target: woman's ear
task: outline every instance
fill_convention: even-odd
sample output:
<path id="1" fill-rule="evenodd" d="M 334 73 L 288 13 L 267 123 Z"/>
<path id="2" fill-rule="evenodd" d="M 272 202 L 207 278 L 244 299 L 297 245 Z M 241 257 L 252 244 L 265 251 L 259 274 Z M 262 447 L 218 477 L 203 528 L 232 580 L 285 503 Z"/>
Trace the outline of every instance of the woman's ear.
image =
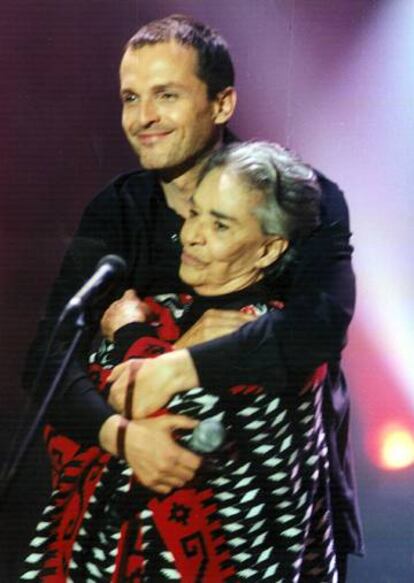
<path id="1" fill-rule="evenodd" d="M 262 245 L 260 249 L 261 254 L 259 258 L 256 262 L 257 267 L 263 269 L 267 267 L 273 263 L 285 252 L 289 245 L 289 241 L 281 236 L 269 236 Z"/>
<path id="2" fill-rule="evenodd" d="M 214 100 L 214 120 L 215 124 L 220 125 L 227 123 L 232 116 L 234 112 L 236 106 L 237 100 L 237 95 L 236 91 L 234 87 L 227 87 L 222 91 L 218 93 Z"/>

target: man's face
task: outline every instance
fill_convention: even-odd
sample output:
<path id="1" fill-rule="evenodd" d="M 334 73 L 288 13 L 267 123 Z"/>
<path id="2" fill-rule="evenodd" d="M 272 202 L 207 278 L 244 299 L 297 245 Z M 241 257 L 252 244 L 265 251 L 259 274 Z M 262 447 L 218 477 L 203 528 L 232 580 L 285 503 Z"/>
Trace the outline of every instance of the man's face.
<path id="1" fill-rule="evenodd" d="M 123 57 L 120 68 L 121 97 L 123 104 L 122 123 L 127 139 L 138 156 L 143 167 L 148 169 L 169 170 L 179 167 L 212 147 L 217 140 L 217 120 L 218 102 L 207 99 L 207 85 L 197 77 L 198 55 L 192 47 L 186 47 L 173 41 L 127 50 Z"/>
<path id="2" fill-rule="evenodd" d="M 252 211 L 262 197 L 261 193 L 253 190 L 230 170 L 218 168 L 208 173 L 202 181 L 194 194 L 189 215 L 184 224 L 181 233 L 183 249 L 180 268 L 180 278 L 202 295 L 218 295 L 242 289 L 262 278 L 262 267 L 266 264 L 267 242 L 272 238 L 263 234 L 259 221 Z"/>

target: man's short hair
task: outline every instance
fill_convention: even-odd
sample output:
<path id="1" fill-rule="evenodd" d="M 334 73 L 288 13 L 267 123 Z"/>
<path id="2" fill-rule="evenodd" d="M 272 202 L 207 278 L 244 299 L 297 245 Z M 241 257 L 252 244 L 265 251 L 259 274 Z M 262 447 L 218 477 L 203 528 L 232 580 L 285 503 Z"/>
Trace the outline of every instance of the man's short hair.
<path id="1" fill-rule="evenodd" d="M 253 211 L 260 223 L 263 233 L 271 235 L 280 235 L 291 241 L 308 235 L 320 225 L 320 206 L 321 190 L 316 173 L 311 167 L 300 160 L 295 154 L 275 143 L 260 141 L 247 142 L 231 144 L 213 153 L 203 168 L 199 177 L 199 182 L 211 171 L 218 167 L 224 167 L 233 171 L 243 181 L 255 191 L 259 191 L 263 196 Z"/>
<path id="2" fill-rule="evenodd" d="M 227 44 L 220 34 L 208 26 L 183 15 L 172 15 L 161 19 L 155 20 L 141 27 L 128 42 L 124 50 L 138 49 L 144 46 L 168 42 L 173 40 L 182 45 L 192 47 L 196 50 L 198 57 L 198 66 L 197 75 L 207 86 L 208 99 L 212 100 L 223 90 L 234 85 L 234 69 Z"/>

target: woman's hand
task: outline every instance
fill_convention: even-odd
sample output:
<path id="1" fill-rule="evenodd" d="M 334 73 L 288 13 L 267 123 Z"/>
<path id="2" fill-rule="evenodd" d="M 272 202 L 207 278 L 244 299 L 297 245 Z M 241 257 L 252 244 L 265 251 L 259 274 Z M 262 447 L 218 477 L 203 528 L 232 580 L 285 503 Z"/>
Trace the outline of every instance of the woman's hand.
<path id="1" fill-rule="evenodd" d="M 199 319 L 175 344 L 175 348 L 187 348 L 231 333 L 237 330 L 243 325 L 256 319 L 257 316 L 245 313 L 235 310 L 227 310 L 209 309 Z"/>
<path id="2" fill-rule="evenodd" d="M 141 419 L 157 411 L 166 405 L 176 393 L 190 389 L 198 385 L 198 376 L 189 352 L 183 349 L 164 354 L 154 359 L 132 359 L 115 367 L 108 378 L 108 382 L 113 383 L 110 390 L 109 403 L 118 411 L 123 411 L 125 407 L 125 401 L 128 387 L 133 392 L 132 405 L 132 419 Z"/>
<path id="3" fill-rule="evenodd" d="M 115 332 L 124 325 L 135 322 L 144 322 L 148 320 L 151 314 L 150 310 L 145 302 L 141 301 L 136 294 L 134 290 L 130 289 L 125 292 L 121 298 L 110 305 L 101 318 L 101 333 L 108 340 L 113 341 Z"/>

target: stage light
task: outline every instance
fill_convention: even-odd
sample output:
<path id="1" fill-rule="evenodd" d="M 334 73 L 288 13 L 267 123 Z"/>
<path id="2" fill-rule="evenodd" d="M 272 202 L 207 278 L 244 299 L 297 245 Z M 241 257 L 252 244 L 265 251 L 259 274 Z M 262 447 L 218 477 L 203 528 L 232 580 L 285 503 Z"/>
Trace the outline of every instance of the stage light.
<path id="1" fill-rule="evenodd" d="M 387 425 L 380 431 L 379 442 L 379 454 L 378 458 L 380 467 L 385 470 L 392 471 L 403 469 L 408 467 L 414 464 L 414 432 L 409 430 L 405 427 L 400 425 Z"/>

